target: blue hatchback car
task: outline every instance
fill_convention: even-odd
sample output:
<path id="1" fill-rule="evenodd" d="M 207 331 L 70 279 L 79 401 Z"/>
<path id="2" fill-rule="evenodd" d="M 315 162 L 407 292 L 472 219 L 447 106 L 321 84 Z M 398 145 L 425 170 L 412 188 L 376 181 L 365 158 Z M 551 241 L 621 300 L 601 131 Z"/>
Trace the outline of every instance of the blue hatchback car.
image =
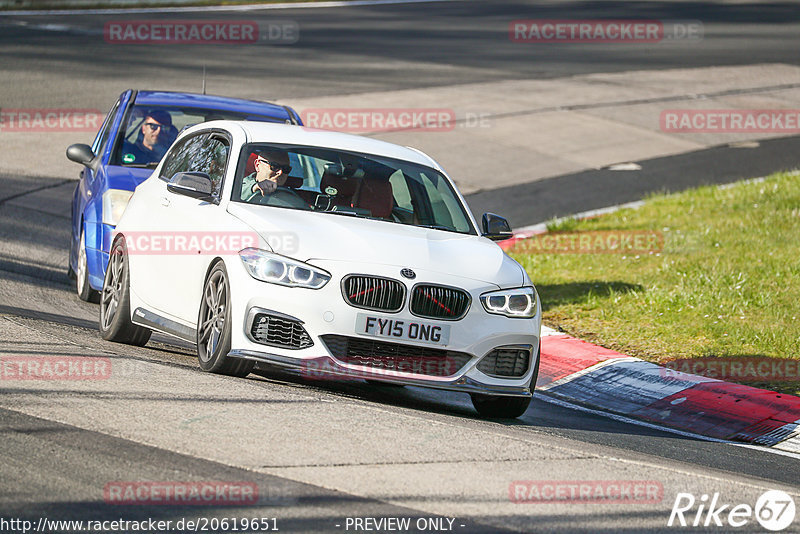
<path id="1" fill-rule="evenodd" d="M 113 231 L 136 187 L 148 177 L 182 129 L 195 124 L 216 119 L 257 121 L 302 124 L 299 116 L 291 107 L 256 101 L 188 93 L 127 90 L 121 95 L 108 114 L 92 145 L 76 144 L 67 148 L 67 158 L 84 166 L 72 201 L 72 226 L 68 274 L 76 280 L 77 295 L 83 300 L 97 302 L 103 283 Z"/>

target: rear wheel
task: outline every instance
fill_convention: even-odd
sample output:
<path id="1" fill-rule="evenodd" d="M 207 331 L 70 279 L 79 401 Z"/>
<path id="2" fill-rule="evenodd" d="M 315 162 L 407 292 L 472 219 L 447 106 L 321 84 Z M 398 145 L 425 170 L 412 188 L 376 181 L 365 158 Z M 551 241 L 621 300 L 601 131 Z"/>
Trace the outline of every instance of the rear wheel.
<path id="1" fill-rule="evenodd" d="M 77 264 L 77 271 L 75 271 L 76 283 L 76 291 L 79 298 L 84 301 L 96 303 L 100 301 L 100 293 L 90 287 L 88 276 L 88 265 L 85 247 L 85 241 L 84 232 L 81 231 L 78 253 Z"/>
<path id="2" fill-rule="evenodd" d="M 254 368 L 255 362 L 238 358 L 232 358 L 228 356 L 231 346 L 231 326 L 230 293 L 226 270 L 222 262 L 218 262 L 212 269 L 207 279 L 204 287 L 197 325 L 197 348 L 199 365 L 203 371 L 239 377 L 247 376 Z"/>
<path id="3" fill-rule="evenodd" d="M 140 346 L 145 345 L 150 338 L 151 330 L 141 326 L 133 324 L 130 319 L 129 268 L 127 254 L 124 239 L 120 238 L 112 246 L 102 292 L 100 296 L 100 317 L 99 326 L 102 337 L 106 340 Z"/>

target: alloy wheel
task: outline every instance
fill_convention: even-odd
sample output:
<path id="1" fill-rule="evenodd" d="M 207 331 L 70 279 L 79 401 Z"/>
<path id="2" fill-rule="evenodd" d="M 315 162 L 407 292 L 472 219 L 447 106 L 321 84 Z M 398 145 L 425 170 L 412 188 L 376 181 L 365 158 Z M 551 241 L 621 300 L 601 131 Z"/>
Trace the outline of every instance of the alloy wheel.
<path id="1" fill-rule="evenodd" d="M 108 329 L 110 328 L 116 313 L 122 295 L 124 275 L 124 259 L 120 249 L 115 249 L 111 254 L 108 267 L 107 279 L 102 291 L 101 306 L 103 328 Z"/>
<path id="2" fill-rule="evenodd" d="M 200 329 L 199 343 L 205 348 L 201 352 L 202 359 L 206 362 L 211 360 L 217 350 L 225 328 L 227 297 L 227 285 L 225 276 L 223 272 L 217 270 L 209 279 L 206 285 L 203 297 L 203 311 Z"/>

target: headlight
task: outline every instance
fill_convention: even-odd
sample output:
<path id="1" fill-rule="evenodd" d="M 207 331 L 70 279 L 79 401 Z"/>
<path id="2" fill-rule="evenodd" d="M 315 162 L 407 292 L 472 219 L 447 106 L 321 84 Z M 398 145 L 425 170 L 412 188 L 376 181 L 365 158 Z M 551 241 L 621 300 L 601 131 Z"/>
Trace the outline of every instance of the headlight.
<path id="1" fill-rule="evenodd" d="M 133 193 L 132 191 L 113 189 L 109 189 L 102 195 L 102 222 L 105 224 L 116 226 L 118 223 Z"/>
<path id="2" fill-rule="evenodd" d="M 247 248 L 239 252 L 240 257 L 251 276 L 262 281 L 292 287 L 302 287 L 316 289 L 323 287 L 331 278 L 329 273 L 306 264 L 277 254 L 254 248 Z"/>
<path id="3" fill-rule="evenodd" d="M 486 311 L 493 314 L 497 314 L 515 318 L 530 318 L 535 316 L 537 307 L 536 293 L 533 287 L 524 287 L 518 288 L 491 292 L 481 295 L 480 299 Z"/>

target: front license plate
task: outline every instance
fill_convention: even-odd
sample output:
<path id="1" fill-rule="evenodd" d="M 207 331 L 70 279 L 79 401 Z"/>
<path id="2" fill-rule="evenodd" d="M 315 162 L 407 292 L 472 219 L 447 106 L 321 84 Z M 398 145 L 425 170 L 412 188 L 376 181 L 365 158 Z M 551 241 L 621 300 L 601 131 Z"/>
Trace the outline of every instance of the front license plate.
<path id="1" fill-rule="evenodd" d="M 431 323 L 413 320 L 393 319 L 358 313 L 356 323 L 356 333 L 377 337 L 426 343 L 440 345 L 446 345 L 449 340 L 450 325 Z"/>

